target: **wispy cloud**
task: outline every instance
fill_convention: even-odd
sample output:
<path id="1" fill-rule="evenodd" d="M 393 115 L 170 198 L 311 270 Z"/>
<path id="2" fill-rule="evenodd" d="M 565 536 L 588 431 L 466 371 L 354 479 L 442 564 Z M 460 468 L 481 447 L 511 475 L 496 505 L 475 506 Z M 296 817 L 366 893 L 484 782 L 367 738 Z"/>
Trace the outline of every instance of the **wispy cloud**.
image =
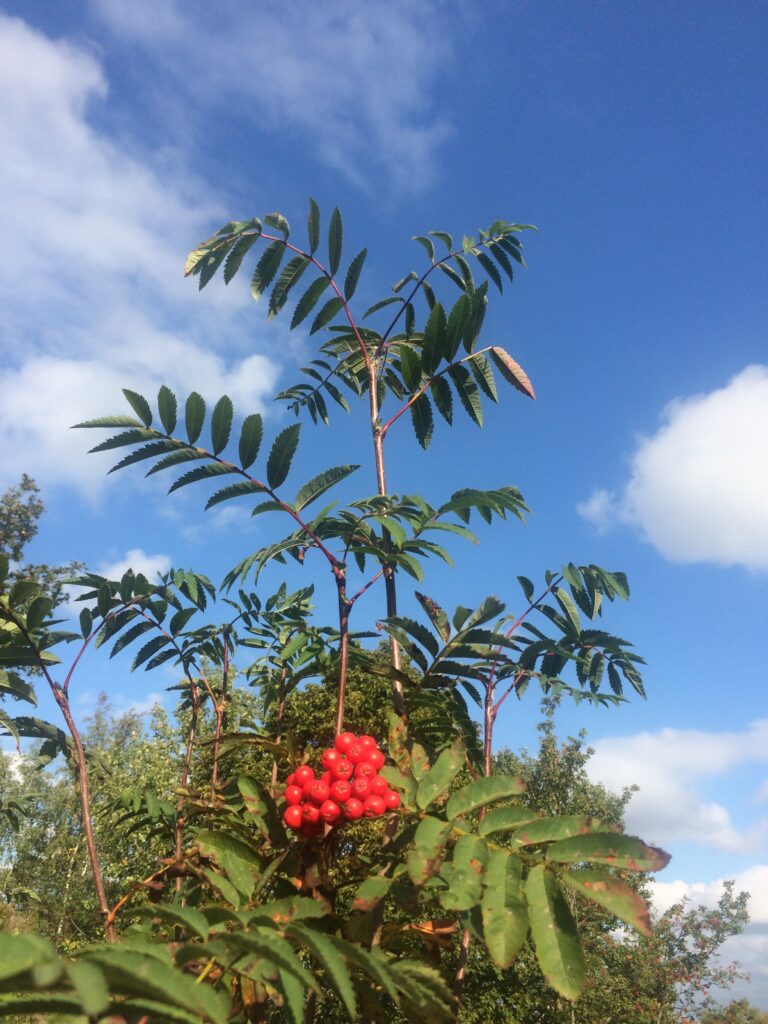
<path id="1" fill-rule="evenodd" d="M 745 829 L 735 827 L 728 809 L 702 794 L 707 780 L 722 777 L 740 765 L 768 763 L 768 719 L 755 721 L 743 732 L 706 732 L 698 730 L 663 729 L 657 732 L 602 739 L 594 743 L 595 753 L 589 764 L 591 776 L 614 789 L 637 784 L 640 788 L 628 805 L 626 817 L 629 830 L 661 845 L 690 840 L 705 847 L 738 852 L 755 851 L 764 847 L 768 826 L 768 820 L 759 816 Z"/>
<path id="2" fill-rule="evenodd" d="M 768 457 L 768 366 L 752 365 L 743 370 L 721 389 L 673 401 L 664 411 L 662 425 L 652 437 L 641 439 L 632 458 L 629 479 L 619 493 L 600 488 L 578 506 L 579 513 L 603 531 L 619 523 L 633 525 L 665 558 L 681 563 L 708 562 L 728 566 L 739 565 L 756 570 L 768 570 L 768 491 L 765 468 Z"/>
<path id="3" fill-rule="evenodd" d="M 0 264 L 0 301 L 3 307 L 0 342 L 4 355 L 0 376 L 0 440 L 4 452 L 0 483 L 9 482 L 26 470 L 47 483 L 69 483 L 94 496 L 102 485 L 106 459 L 82 457 L 92 438 L 69 430 L 72 423 L 119 408 L 121 386 L 154 392 L 162 381 L 185 392 L 203 386 L 211 399 L 226 391 L 245 412 L 260 408 L 276 380 L 278 366 L 264 355 L 244 353 L 244 333 L 238 319 L 248 301 L 242 291 L 223 300 L 223 287 L 214 287 L 199 297 L 181 275 L 184 253 L 224 217 L 208 187 L 176 165 L 95 129 L 90 116 L 94 107 L 108 102 L 108 86 L 102 67 L 92 54 L 70 42 L 51 40 L 19 19 L 0 15 L 0 134 L 6 141 L 0 169 L 0 235 L 11 258 Z M 215 348 L 223 336 L 237 355 L 229 358 Z"/>
<path id="4" fill-rule="evenodd" d="M 209 105 L 218 104 L 235 110 L 243 122 L 291 133 L 299 140 L 308 140 L 317 157 L 358 185 L 370 188 L 374 176 L 384 173 L 397 191 L 420 191 L 435 179 L 438 151 L 451 129 L 444 114 L 435 112 L 439 78 L 453 62 L 448 30 L 456 15 L 450 6 L 430 0 L 369 0 L 364 4 L 343 0 L 330 5 L 298 0 L 288 7 L 269 1 L 250 6 L 224 1 L 211 8 L 168 0 L 136 0 L 128 6 L 116 0 L 92 0 L 95 9 L 118 36 L 143 46 L 173 80 L 174 88 Z"/>

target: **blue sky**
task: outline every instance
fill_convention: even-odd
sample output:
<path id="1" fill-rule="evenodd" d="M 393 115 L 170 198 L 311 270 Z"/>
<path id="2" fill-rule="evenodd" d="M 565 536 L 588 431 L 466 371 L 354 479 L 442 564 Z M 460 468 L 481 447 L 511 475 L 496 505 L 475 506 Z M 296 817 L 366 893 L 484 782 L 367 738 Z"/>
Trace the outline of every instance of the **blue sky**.
<path id="1" fill-rule="evenodd" d="M 265 536 L 266 523 L 227 511 L 203 517 L 200 492 L 165 496 L 161 485 L 132 472 L 104 478 L 110 462 L 84 454 L 90 438 L 67 428 L 78 419 L 119 410 L 121 386 L 153 394 L 161 382 L 214 399 L 226 391 L 242 413 L 263 410 L 273 435 L 287 418 L 270 396 L 292 381 L 312 342 L 252 304 L 244 279 L 198 291 L 180 275 L 185 252 L 227 220 L 280 209 L 299 227 L 312 194 L 326 213 L 337 203 L 344 213 L 348 256 L 366 244 L 370 253 L 358 295 L 361 310 L 424 258 L 409 237 L 433 228 L 468 234 L 498 218 L 535 223 L 541 231 L 525 238 L 529 266 L 488 310 L 488 335 L 524 365 L 537 388 L 536 404 L 508 392 L 481 434 L 466 421 L 452 431 L 439 425 L 428 457 L 405 429 L 391 439 L 390 480 L 393 490 L 419 490 L 434 501 L 462 485 L 517 484 L 535 512 L 528 525 L 481 531 L 480 548 L 455 548 L 456 571 L 435 567 L 424 588 L 447 606 L 478 601 L 490 591 L 514 603 L 517 573 L 537 577 L 566 559 L 627 571 L 634 597 L 607 619 L 646 656 L 648 700 L 616 710 L 563 708 L 561 730 L 589 729 L 595 776 L 615 785 L 639 783 L 628 824 L 675 855 L 657 887 L 659 906 L 684 892 L 711 899 L 721 878 L 734 876 L 753 892 L 753 924 L 733 949 L 753 969 L 752 999 L 768 999 L 768 805 L 768 718 L 764 646 L 768 616 L 768 374 L 765 198 L 768 13 L 763 3 L 402 3 L 251 5 L 93 0 L 85 3 L 6 3 L 0 10 L 0 112 L 3 262 L 0 266 L 0 487 L 32 473 L 43 489 L 48 511 L 32 557 L 53 561 L 80 558 L 94 568 L 196 566 L 216 577 Z M 96 657 L 82 671 L 79 708 L 85 714 L 102 686 L 120 708 L 161 695 L 167 676 L 129 676 L 126 663 L 111 663 L 109 677 Z M 295 486 L 314 473 L 316 460 L 368 462 L 363 434 L 339 413 L 329 434 L 305 424 Z M 499 741 L 514 745 L 533 742 L 538 703 L 531 694 L 508 710 Z M 360 614 L 382 614 L 373 594 Z"/>

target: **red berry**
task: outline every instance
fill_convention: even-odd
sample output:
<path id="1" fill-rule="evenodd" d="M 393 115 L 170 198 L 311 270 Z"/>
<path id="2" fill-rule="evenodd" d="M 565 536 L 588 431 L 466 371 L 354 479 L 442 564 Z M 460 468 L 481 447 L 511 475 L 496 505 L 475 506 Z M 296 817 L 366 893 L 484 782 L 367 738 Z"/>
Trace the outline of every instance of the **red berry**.
<path id="1" fill-rule="evenodd" d="M 359 799 L 364 800 L 371 794 L 371 790 L 370 781 L 364 777 L 357 778 L 352 781 L 352 791 L 354 796 Z"/>
<path id="2" fill-rule="evenodd" d="M 284 824 L 289 828 L 293 830 L 298 830 L 301 826 L 303 822 L 303 817 L 302 808 L 296 805 L 292 805 L 287 808 L 283 815 Z"/>
<path id="3" fill-rule="evenodd" d="M 343 757 L 343 754 L 338 750 L 334 748 L 327 748 L 322 755 L 322 763 L 324 767 L 329 769 Z"/>
<path id="4" fill-rule="evenodd" d="M 377 775 L 377 770 L 369 760 L 360 760 L 355 766 L 354 773 L 355 777 L 364 777 L 369 779 Z"/>
<path id="5" fill-rule="evenodd" d="M 295 773 L 291 773 L 288 777 L 286 781 L 286 786 L 291 786 L 295 784 Z"/>
<path id="6" fill-rule="evenodd" d="M 313 780 L 315 777 L 315 773 L 311 766 L 307 765 L 303 765 L 298 768 L 294 774 L 294 780 L 296 785 L 303 786 L 308 782 Z"/>
<path id="7" fill-rule="evenodd" d="M 377 817 L 385 813 L 386 807 L 385 801 L 382 797 L 371 795 L 366 798 L 364 802 L 364 815 L 367 817 Z"/>
<path id="8" fill-rule="evenodd" d="M 352 794 L 352 786 L 348 781 L 341 779 L 334 782 L 330 788 L 330 797 L 340 804 L 346 802 Z"/>
<path id="9" fill-rule="evenodd" d="M 383 753 L 377 749 L 368 752 L 367 759 L 375 768 L 378 773 L 385 764 L 385 757 Z"/>
<path id="10" fill-rule="evenodd" d="M 358 819 L 362 816 L 364 809 L 363 803 L 358 799 L 354 797 L 350 797 L 343 805 L 342 810 L 345 819 L 350 820 L 354 820 Z"/>
<path id="11" fill-rule="evenodd" d="M 335 748 L 343 754 L 346 754 L 351 745 L 357 741 L 355 735 L 349 732 L 343 732 L 335 738 Z"/>
<path id="12" fill-rule="evenodd" d="M 399 808 L 401 804 L 401 798 L 399 793 L 395 791 L 388 791 L 383 797 L 385 805 L 387 810 L 395 810 Z"/>
<path id="13" fill-rule="evenodd" d="M 320 806 L 320 815 L 324 822 L 329 824 L 333 824 L 339 820 L 341 816 L 341 808 L 335 801 L 328 799 Z"/>
<path id="14" fill-rule="evenodd" d="M 288 785 L 285 791 L 285 800 L 290 805 L 297 805 L 301 803 L 303 798 L 303 791 L 302 787 L 292 785 Z"/>
<path id="15" fill-rule="evenodd" d="M 389 786 L 385 779 L 377 775 L 369 779 L 370 787 L 370 794 L 384 797 L 389 791 Z"/>
<path id="16" fill-rule="evenodd" d="M 324 771 L 320 777 L 321 781 L 325 783 L 330 786 L 333 781 L 333 777 L 331 771 Z"/>
<path id="17" fill-rule="evenodd" d="M 303 823 L 312 825 L 317 824 L 320 820 L 320 811 L 318 806 L 312 803 L 306 803 L 302 805 Z"/>
<path id="18" fill-rule="evenodd" d="M 328 799 L 330 792 L 330 788 L 328 784 L 320 779 L 316 779 L 306 784 L 303 789 L 304 795 L 313 803 L 319 806 Z"/>
<path id="19" fill-rule="evenodd" d="M 358 741 L 366 750 L 375 750 L 378 746 L 377 742 L 374 737 L 364 734 L 358 737 Z"/>
<path id="20" fill-rule="evenodd" d="M 331 771 L 332 776 L 337 780 L 343 779 L 347 780 L 351 778 L 354 770 L 354 765 L 345 758 L 341 758 L 338 763 L 332 766 Z"/>
<path id="21" fill-rule="evenodd" d="M 367 758 L 367 750 L 357 740 L 351 744 L 346 752 L 348 760 L 355 764 Z"/>

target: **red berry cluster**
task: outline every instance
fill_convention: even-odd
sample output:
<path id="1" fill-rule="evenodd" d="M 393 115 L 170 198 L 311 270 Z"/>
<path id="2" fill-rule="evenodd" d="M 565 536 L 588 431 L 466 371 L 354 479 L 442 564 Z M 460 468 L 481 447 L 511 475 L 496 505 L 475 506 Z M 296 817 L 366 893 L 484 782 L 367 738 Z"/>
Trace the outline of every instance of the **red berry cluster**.
<path id="1" fill-rule="evenodd" d="M 336 737 L 334 746 L 323 751 L 322 764 L 325 770 L 318 778 L 310 765 L 302 765 L 287 778 L 285 794 L 286 808 L 282 817 L 286 827 L 309 837 L 320 835 L 326 825 L 333 826 L 364 817 L 375 818 L 400 807 L 400 797 L 378 773 L 385 763 L 385 757 L 372 736 L 345 732 Z"/>

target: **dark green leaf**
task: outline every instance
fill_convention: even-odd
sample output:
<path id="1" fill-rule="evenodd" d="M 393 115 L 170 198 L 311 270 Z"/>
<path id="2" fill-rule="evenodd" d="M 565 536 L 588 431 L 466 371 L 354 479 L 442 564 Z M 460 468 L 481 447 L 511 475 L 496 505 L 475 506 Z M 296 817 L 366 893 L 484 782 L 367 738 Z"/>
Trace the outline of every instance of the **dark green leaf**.
<path id="1" fill-rule="evenodd" d="M 356 255 L 350 264 L 347 271 L 344 284 L 344 292 L 346 300 L 350 301 L 356 290 L 362 268 L 367 255 L 367 248 Z"/>
<path id="2" fill-rule="evenodd" d="M 284 306 L 292 289 L 298 282 L 309 264 L 309 260 L 303 255 L 299 255 L 292 258 L 284 267 L 277 281 L 270 297 L 268 309 L 268 319 L 273 319 Z"/>
<path id="3" fill-rule="evenodd" d="M 177 420 L 177 399 L 173 392 L 166 386 L 162 385 L 159 390 L 158 397 L 158 408 L 160 419 L 167 434 L 171 435 L 175 428 Z"/>
<path id="4" fill-rule="evenodd" d="M 270 452 L 267 465 L 267 477 L 270 488 L 275 489 L 283 483 L 288 475 L 293 457 L 299 444 L 300 424 L 293 424 L 283 429 L 277 436 Z"/>
<path id="5" fill-rule="evenodd" d="M 421 362 L 415 350 L 409 345 L 402 344 L 398 346 L 398 353 L 400 361 L 401 373 L 406 389 L 412 392 L 417 390 L 421 382 Z"/>
<path id="6" fill-rule="evenodd" d="M 330 283 L 327 277 L 321 276 L 314 281 L 309 287 L 299 301 L 295 309 L 291 322 L 291 329 L 297 327 L 309 314 L 315 306 L 318 300 Z"/>
<path id="7" fill-rule="evenodd" d="M 451 820 L 457 817 L 477 810 L 500 799 L 518 795 L 524 792 L 526 787 L 522 779 L 497 775 L 478 778 L 451 796 L 446 807 L 446 815 Z"/>
<path id="8" fill-rule="evenodd" d="M 313 255 L 318 248 L 320 236 L 320 212 L 318 204 L 311 196 L 309 200 L 308 225 L 308 236 L 310 251 Z"/>
<path id="9" fill-rule="evenodd" d="M 263 252 L 255 268 L 251 281 L 251 295 L 257 302 L 261 296 L 270 286 L 281 264 L 286 248 L 279 242 L 273 242 Z"/>
<path id="10" fill-rule="evenodd" d="M 343 231 L 343 227 L 341 215 L 338 209 L 335 207 L 330 219 L 328 240 L 329 262 L 330 275 L 335 276 L 340 264 L 342 255 Z"/>
<path id="11" fill-rule="evenodd" d="M 226 446 L 229 440 L 234 411 L 231 399 L 225 395 L 218 400 L 212 414 L 211 421 L 211 431 L 213 454 L 218 455 Z"/>
<path id="12" fill-rule="evenodd" d="M 412 421 L 418 441 L 422 448 L 427 449 L 431 441 L 434 426 L 431 405 L 426 394 L 421 394 L 412 404 L 410 408 Z"/>
<path id="13" fill-rule="evenodd" d="M 433 377 L 431 384 L 430 390 L 435 406 L 442 416 L 449 424 L 452 423 L 453 401 L 452 391 L 449 384 L 443 376 Z"/>
<path id="14" fill-rule="evenodd" d="M 301 487 L 294 501 L 294 510 L 299 512 L 337 483 L 359 469 L 359 465 L 341 465 L 327 470 L 319 474 Z"/>
<path id="15" fill-rule="evenodd" d="M 446 318 L 444 310 L 441 304 L 435 303 L 430 312 L 425 328 L 423 337 L 421 358 L 422 368 L 425 374 L 430 376 L 434 373 L 442 359 L 446 354 L 447 345 Z"/>
<path id="16" fill-rule="evenodd" d="M 552 872 L 543 865 L 536 865 L 530 872 L 527 880 L 526 891 L 530 924 L 538 961 L 546 980 L 556 991 L 567 999 L 574 1000 L 580 995 L 585 979 L 585 963 L 577 928 L 567 903 Z"/>
<path id="17" fill-rule="evenodd" d="M 245 256 L 260 236 L 261 232 L 259 224 L 259 231 L 251 234 L 241 237 L 232 248 L 227 256 L 225 263 L 223 276 L 225 284 L 229 283 L 237 273 Z"/>
<path id="18" fill-rule="evenodd" d="M 332 320 L 342 308 L 343 304 L 342 300 L 335 295 L 325 303 L 313 321 L 309 334 L 314 334 Z"/>
<path id="19" fill-rule="evenodd" d="M 285 217 L 278 212 L 272 212 L 264 216 L 264 221 L 267 225 L 271 226 L 280 231 L 284 239 L 288 238 L 290 234 L 290 228 L 289 223 Z"/>
<path id="20" fill-rule="evenodd" d="M 231 473 L 235 471 L 232 467 L 219 463 L 211 463 L 189 471 L 174 481 L 169 489 L 169 493 L 195 482 L 213 478 Z"/>
<path id="21" fill-rule="evenodd" d="M 195 444 L 199 437 L 205 421 L 206 409 L 205 403 L 202 397 L 196 392 L 192 392 L 187 399 L 185 406 L 185 422 L 188 440 L 190 444 Z"/>
<path id="22" fill-rule="evenodd" d="M 91 633 L 93 624 L 91 612 L 88 608 L 83 608 L 80 613 L 79 620 L 83 638 L 87 638 Z"/>
<path id="23" fill-rule="evenodd" d="M 122 389 L 125 397 L 146 427 L 150 427 L 152 423 L 152 413 L 149 405 L 146 399 L 141 395 L 128 389 Z"/>
<path id="24" fill-rule="evenodd" d="M 660 870 L 670 861 L 670 856 L 663 850 L 649 846 L 636 837 L 610 832 L 603 833 L 594 832 L 574 836 L 555 843 L 547 852 L 547 859 L 559 863 L 575 863 L 588 861 L 606 864 L 613 867 L 642 872 Z"/>
<path id="25" fill-rule="evenodd" d="M 208 500 L 205 507 L 206 510 L 224 501 L 239 497 L 264 493 L 265 489 L 263 485 L 255 481 L 248 480 L 238 482 L 227 486 L 215 492 Z"/>
<path id="26" fill-rule="evenodd" d="M 239 443 L 239 455 L 241 467 L 244 470 L 251 466 L 258 456 L 263 436 L 263 420 L 259 413 L 247 416 L 243 422 Z"/>

